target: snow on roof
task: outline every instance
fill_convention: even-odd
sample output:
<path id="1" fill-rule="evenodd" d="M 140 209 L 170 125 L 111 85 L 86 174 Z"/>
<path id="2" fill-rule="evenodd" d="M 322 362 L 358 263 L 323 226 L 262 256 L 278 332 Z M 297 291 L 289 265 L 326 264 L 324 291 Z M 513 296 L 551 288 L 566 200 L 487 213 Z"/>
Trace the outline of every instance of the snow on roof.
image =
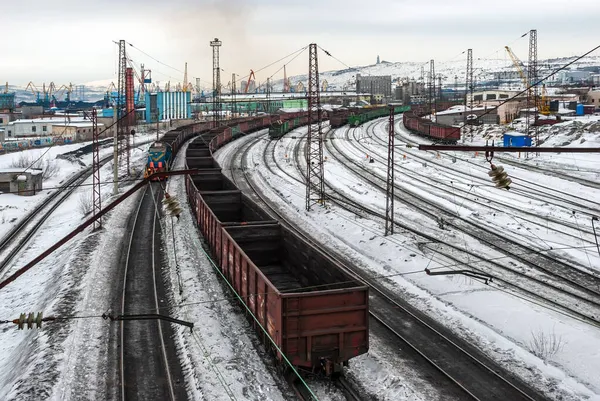
<path id="1" fill-rule="evenodd" d="M 49 118 L 27 119 L 20 119 L 9 123 L 8 125 L 23 124 L 46 123 L 52 124 L 53 123 L 62 123 L 64 124 L 66 119 L 63 117 L 61 118 Z M 83 117 L 71 117 L 65 122 L 69 123 L 83 122 L 91 122 L 88 120 Z"/>
<path id="2" fill-rule="evenodd" d="M 64 121 L 61 122 L 63 123 L 52 123 L 52 126 L 61 127 L 71 127 L 84 128 L 93 127 L 93 123 L 89 121 L 74 122 L 70 122 L 64 123 Z M 104 126 L 104 124 L 98 122 L 98 126 Z"/>
<path id="3" fill-rule="evenodd" d="M 38 175 L 43 173 L 44 172 L 40 169 L 36 169 L 32 168 L 26 170 L 26 168 L 0 168 L 0 174 L 5 173 L 18 173 L 20 174 L 29 173 L 32 175 Z"/>
<path id="4" fill-rule="evenodd" d="M 457 106 L 453 106 L 446 110 L 442 111 L 436 113 L 436 115 L 446 115 L 458 113 L 461 113 L 465 111 L 465 106 L 463 105 L 455 105 Z M 478 107 L 474 107 L 471 109 L 466 108 L 468 112 L 473 111 L 480 111 L 487 110 L 488 108 L 484 106 L 480 106 Z"/>
<path id="5" fill-rule="evenodd" d="M 508 131 L 503 134 L 504 136 L 519 137 L 526 137 L 527 135 L 523 133 L 516 131 Z"/>

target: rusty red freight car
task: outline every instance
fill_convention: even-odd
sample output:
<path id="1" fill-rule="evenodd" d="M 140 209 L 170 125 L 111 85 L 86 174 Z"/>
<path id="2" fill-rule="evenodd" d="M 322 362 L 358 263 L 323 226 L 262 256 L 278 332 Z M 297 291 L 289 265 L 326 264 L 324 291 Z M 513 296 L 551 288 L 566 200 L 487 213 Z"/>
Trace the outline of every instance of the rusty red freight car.
<path id="1" fill-rule="evenodd" d="M 450 143 L 456 143 L 460 138 L 460 128 L 435 123 L 428 119 L 421 117 L 413 111 L 403 113 L 403 122 L 405 127 L 411 131 L 437 142 Z"/>
<path id="2" fill-rule="evenodd" d="M 368 288 L 347 272 L 333 260 L 290 230 L 282 226 L 242 193 L 219 169 L 213 167 L 201 170 L 199 174 L 186 177 L 186 191 L 197 223 L 217 263 L 224 275 L 272 340 L 294 365 L 308 371 L 324 369 L 328 375 L 338 370 L 351 358 L 368 351 Z M 192 149 L 188 151 L 190 166 L 203 156 L 200 144 L 195 141 Z M 220 142 L 218 136 L 213 138 L 211 147 Z M 275 351 L 276 356 L 282 360 L 282 355 Z"/>

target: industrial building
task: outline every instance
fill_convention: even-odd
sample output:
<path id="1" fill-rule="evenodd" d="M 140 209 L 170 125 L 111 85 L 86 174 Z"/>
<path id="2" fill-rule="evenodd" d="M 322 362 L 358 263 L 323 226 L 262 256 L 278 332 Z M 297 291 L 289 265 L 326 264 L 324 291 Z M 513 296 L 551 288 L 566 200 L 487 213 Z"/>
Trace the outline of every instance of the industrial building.
<path id="1" fill-rule="evenodd" d="M 160 92 L 152 93 L 146 92 L 145 100 L 146 108 L 145 118 L 147 123 L 155 122 L 158 120 L 191 119 L 191 92 L 177 91 L 175 92 Z"/>
<path id="2" fill-rule="evenodd" d="M 392 94 L 392 82 L 391 75 L 381 76 L 362 76 L 359 74 L 356 75 L 356 93 L 368 93 L 374 95 L 380 95 L 386 98 L 391 98 Z"/>
<path id="3" fill-rule="evenodd" d="M 437 113 L 434 120 L 439 124 L 448 125 L 460 125 L 464 123 L 465 105 L 458 105 Z M 466 114 L 471 115 L 484 116 L 479 120 L 484 124 L 499 124 L 499 117 L 496 110 L 490 111 L 492 109 L 485 106 L 481 107 L 474 107 L 471 109 L 466 108 Z"/>
<path id="4" fill-rule="evenodd" d="M 394 95 L 394 99 L 401 102 L 406 105 L 411 104 L 415 104 L 420 103 L 425 101 L 426 96 L 426 92 L 425 83 L 411 79 L 403 82 L 395 88 Z"/>

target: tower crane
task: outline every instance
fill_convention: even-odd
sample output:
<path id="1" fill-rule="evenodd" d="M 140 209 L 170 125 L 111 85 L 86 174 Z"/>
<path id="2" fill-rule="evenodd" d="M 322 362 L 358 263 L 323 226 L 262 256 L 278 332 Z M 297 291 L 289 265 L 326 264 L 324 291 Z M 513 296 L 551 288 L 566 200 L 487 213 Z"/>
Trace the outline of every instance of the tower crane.
<path id="1" fill-rule="evenodd" d="M 518 58 L 512 51 L 509 46 L 504 46 L 507 52 L 520 75 L 526 89 L 529 85 L 527 77 L 523 69 L 523 64 Z M 535 99 L 536 106 L 542 115 L 549 115 L 550 113 L 547 97 L 547 91 L 545 85 L 546 84 L 542 84 L 541 98 Z M 528 92 L 529 96 L 532 96 L 531 89 L 529 89 Z"/>
<path id="2" fill-rule="evenodd" d="M 509 46 L 505 46 L 505 48 L 508 54 L 522 79 L 525 88 L 529 87 L 528 86 L 527 78 L 523 68 L 523 64 L 518 58 L 512 51 Z"/>

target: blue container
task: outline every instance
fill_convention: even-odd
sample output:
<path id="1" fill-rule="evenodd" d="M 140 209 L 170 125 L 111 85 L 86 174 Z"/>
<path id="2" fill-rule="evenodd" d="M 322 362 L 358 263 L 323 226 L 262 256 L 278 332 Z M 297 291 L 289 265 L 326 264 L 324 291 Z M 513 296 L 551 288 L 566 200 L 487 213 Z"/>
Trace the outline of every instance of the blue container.
<path id="1" fill-rule="evenodd" d="M 577 104 L 576 109 L 576 115 L 579 116 L 583 116 L 584 114 L 584 105 L 582 104 Z"/>
<path id="2" fill-rule="evenodd" d="M 102 112 L 102 116 L 105 117 L 113 117 L 114 115 L 114 110 L 111 108 L 107 108 L 109 109 L 103 109 Z"/>

